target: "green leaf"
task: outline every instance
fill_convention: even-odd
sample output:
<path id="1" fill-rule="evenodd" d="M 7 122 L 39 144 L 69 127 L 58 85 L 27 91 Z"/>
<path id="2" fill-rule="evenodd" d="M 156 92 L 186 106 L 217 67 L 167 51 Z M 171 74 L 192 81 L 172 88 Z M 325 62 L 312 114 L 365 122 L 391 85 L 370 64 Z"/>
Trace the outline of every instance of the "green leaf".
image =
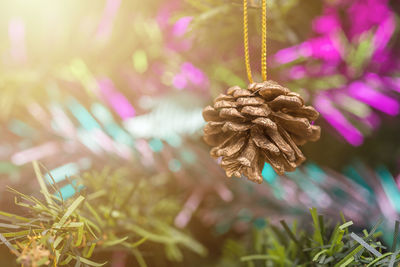
<path id="1" fill-rule="evenodd" d="M 17 229 L 22 228 L 18 225 L 8 224 L 4 223 L 0 223 L 0 228 L 15 229 Z"/>
<path id="2" fill-rule="evenodd" d="M 64 236 L 58 236 L 55 240 L 53 244 L 53 248 L 56 249 L 60 243 L 64 240 Z"/>
<path id="3" fill-rule="evenodd" d="M 140 267 L 147 267 L 147 265 L 140 251 L 136 249 L 133 249 L 132 252 L 136 259 Z"/>
<path id="4" fill-rule="evenodd" d="M 79 196 L 70 206 L 67 210 L 63 217 L 60 220 L 54 227 L 56 228 L 60 228 L 64 225 L 66 221 L 72 214 L 75 210 L 82 202 L 85 198 L 83 196 Z"/>
<path id="5" fill-rule="evenodd" d="M 90 258 L 91 257 L 96 246 L 96 243 L 92 243 L 89 248 L 87 252 L 84 254 L 86 258 Z"/>
<path id="6" fill-rule="evenodd" d="M 313 220 L 315 232 L 315 239 L 322 247 L 324 244 L 322 234 L 322 230 L 320 224 L 318 214 L 316 208 L 311 208 L 310 211 Z"/>
<path id="7" fill-rule="evenodd" d="M 0 240 L 12 251 L 18 256 L 20 255 L 19 251 L 1 234 L 0 235 Z"/>
<path id="8" fill-rule="evenodd" d="M 339 229 L 342 230 L 346 229 L 347 228 L 352 225 L 354 224 L 352 223 L 354 222 L 350 221 L 348 222 L 347 222 L 339 226 Z"/>
<path id="9" fill-rule="evenodd" d="M 338 266 L 340 267 L 344 267 L 348 265 L 352 262 L 354 261 L 354 257 L 351 257 L 349 258 L 345 261 Z M 337 266 L 336 264 L 335 266 Z"/>
<path id="10" fill-rule="evenodd" d="M 130 249 L 131 248 L 135 248 L 139 246 L 147 240 L 147 239 L 148 238 L 144 237 L 142 238 L 136 242 L 132 244 L 129 244 Z"/>
<path id="11" fill-rule="evenodd" d="M 317 261 L 320 256 L 328 251 L 328 249 L 325 249 L 321 251 L 314 256 L 313 261 Z"/>
<path id="12" fill-rule="evenodd" d="M 101 263 L 97 263 L 82 257 L 74 257 L 75 259 L 79 259 L 80 261 L 81 262 L 86 264 L 90 266 L 98 267 L 103 266 L 106 264 L 107 264 L 107 262 Z"/>
<path id="13" fill-rule="evenodd" d="M 79 228 L 84 226 L 84 223 L 82 222 L 71 222 L 66 225 L 63 226 L 66 228 Z"/>
<path id="14" fill-rule="evenodd" d="M 129 238 L 128 236 L 120 239 L 111 240 L 106 242 L 103 242 L 105 243 L 101 246 L 108 247 L 109 247 L 117 245 L 122 243 L 128 239 Z"/>
<path id="15" fill-rule="evenodd" d="M 33 165 L 34 171 L 36 175 L 38 181 L 43 194 L 48 204 L 52 203 L 51 195 L 50 194 L 43 178 L 39 165 L 37 161 L 33 161 L 32 163 Z"/>
<path id="16" fill-rule="evenodd" d="M 331 245 L 328 253 L 329 255 L 333 255 L 336 250 L 335 249 L 339 248 L 341 244 L 343 236 L 345 232 L 343 229 L 346 227 L 341 227 L 345 224 L 343 224 L 340 226 L 335 227 L 335 229 L 332 235 L 330 242 Z"/>
<path id="17" fill-rule="evenodd" d="M 31 230 L 26 230 L 17 232 L 1 233 L 4 237 L 15 237 L 26 236 L 33 233 L 39 233 L 43 231 L 42 229 L 33 229 Z"/>
<path id="18" fill-rule="evenodd" d="M 81 225 L 79 226 L 78 231 L 78 236 L 76 241 L 74 245 L 76 247 L 80 246 L 82 242 L 84 233 L 84 223 L 82 222 L 80 222 Z"/>
<path id="19" fill-rule="evenodd" d="M 369 263 L 366 267 L 368 267 L 372 266 L 376 263 L 389 256 L 393 254 L 393 252 L 389 252 L 385 254 L 384 254 L 379 257 L 378 257 Z"/>
<path id="20" fill-rule="evenodd" d="M 356 254 L 364 248 L 362 245 L 359 245 L 349 253 L 340 261 L 338 263 L 333 266 L 336 267 L 341 267 L 346 266 L 351 263 L 354 259 L 354 255 Z"/>
<path id="21" fill-rule="evenodd" d="M 72 255 L 68 255 L 65 259 L 65 260 L 59 263 L 61 266 L 64 265 L 66 265 L 70 263 L 74 258 Z"/>
<path id="22" fill-rule="evenodd" d="M 4 219 L 14 222 L 16 220 L 27 222 L 30 222 L 30 219 L 23 217 L 13 214 L 2 211 L 0 211 L 0 216 L 3 216 L 7 218 L 1 218 Z"/>
<path id="23" fill-rule="evenodd" d="M 86 203 L 85 201 L 85 206 L 94 217 L 99 224 L 100 226 L 104 226 L 105 224 L 101 219 L 99 215 L 96 211 L 90 204 L 88 201 Z"/>
<path id="24" fill-rule="evenodd" d="M 284 220 L 281 220 L 280 222 L 283 227 L 284 228 L 286 232 L 293 241 L 297 244 L 299 244 L 299 242 L 296 237 L 290 229 Z"/>

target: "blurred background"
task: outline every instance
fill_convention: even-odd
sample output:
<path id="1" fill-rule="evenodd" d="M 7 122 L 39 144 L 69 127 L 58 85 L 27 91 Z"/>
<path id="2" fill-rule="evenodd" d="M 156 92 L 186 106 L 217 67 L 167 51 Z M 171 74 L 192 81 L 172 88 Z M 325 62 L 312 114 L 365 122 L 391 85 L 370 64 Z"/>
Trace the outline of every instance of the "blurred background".
<path id="1" fill-rule="evenodd" d="M 28 195 L 41 195 L 31 162 L 40 161 L 59 185 L 66 199 L 76 193 L 65 177 L 78 177 L 88 171 L 101 171 L 106 167 L 113 170 L 128 170 L 123 182 L 128 185 L 140 179 L 151 181 L 152 192 L 175 198 L 176 206 L 170 214 L 170 224 L 189 234 L 209 251 L 206 257 L 183 249 L 183 256 L 173 263 L 161 247 L 149 245 L 142 250 L 148 266 L 204 266 L 234 266 L 224 264 L 230 239 L 245 245 L 252 228 L 282 219 L 304 221 L 309 220 L 308 209 L 313 206 L 329 218 L 339 218 L 339 212 L 360 227 L 370 227 L 382 215 L 386 221 L 382 226 L 393 230 L 393 223 L 400 213 L 400 45 L 398 36 L 400 4 L 394 0 L 268 0 L 268 68 L 270 78 L 299 93 L 322 114 L 316 123 L 322 127 L 322 140 L 303 146 L 307 161 L 295 172 L 280 177 L 266 164 L 263 171 L 264 183 L 256 186 L 245 179 L 228 178 L 208 153 L 210 148 L 202 141 L 203 119 L 200 112 L 217 95 L 233 85 L 246 86 L 242 29 L 242 0 L 149 0 L 145 1 L 113 0 L 62 1 L 40 0 L 7 0 L 0 3 L 0 209 L 16 212 L 13 195 L 5 190 L 8 185 Z M 255 80 L 260 80 L 260 1 L 252 0 L 249 4 L 250 52 Z M 15 259 L 4 247 L 0 258 L 13 266 Z M 128 255 L 123 264 L 136 267 Z M 99 253 L 98 258 L 113 258 L 107 253 Z"/>

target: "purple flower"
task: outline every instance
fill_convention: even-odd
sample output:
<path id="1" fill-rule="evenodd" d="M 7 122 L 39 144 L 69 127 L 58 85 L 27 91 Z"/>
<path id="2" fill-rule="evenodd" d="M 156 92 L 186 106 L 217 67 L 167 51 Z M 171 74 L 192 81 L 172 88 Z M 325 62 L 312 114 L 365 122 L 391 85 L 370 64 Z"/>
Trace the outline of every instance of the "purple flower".
<path id="1" fill-rule="evenodd" d="M 312 50 L 312 57 L 321 59 L 327 61 L 331 62 L 335 62 L 335 63 L 341 60 L 339 42 L 335 41 L 335 40 L 334 36 L 321 36 L 323 37 L 314 38 L 302 45 L 308 44 L 310 47 L 311 52 Z"/>
<path id="2" fill-rule="evenodd" d="M 314 38 L 299 45 L 294 46 L 280 50 L 275 54 L 274 59 L 277 63 L 281 64 L 285 64 L 291 62 L 300 58 L 307 58 L 312 57 L 335 63 L 341 60 L 341 56 L 339 43 L 333 35 L 331 36 L 323 36 Z"/>
<path id="3" fill-rule="evenodd" d="M 182 64 L 181 68 L 181 72 L 189 81 L 195 85 L 199 85 L 203 84 L 206 80 L 206 78 L 204 74 L 200 69 L 196 68 L 193 64 L 189 62 L 186 62 Z"/>
<path id="4" fill-rule="evenodd" d="M 384 49 L 390 40 L 395 30 L 396 25 L 395 23 L 395 19 L 393 16 L 389 16 L 381 23 L 380 23 L 375 33 L 374 38 L 374 45 L 376 50 Z"/>
<path id="5" fill-rule="evenodd" d="M 362 122 L 370 128 L 373 129 L 377 129 L 380 124 L 381 120 L 379 116 L 375 113 L 374 112 L 370 112 L 366 117 L 362 118 L 361 119 Z"/>
<path id="6" fill-rule="evenodd" d="M 375 90 L 365 83 L 360 81 L 355 81 L 349 85 L 348 90 L 350 95 L 355 98 L 375 108 L 376 109 L 388 114 L 394 116 L 399 114 L 399 102 L 394 99 L 381 93 L 381 92 Z"/>
<path id="7" fill-rule="evenodd" d="M 170 22 L 172 12 L 180 8 L 181 4 L 181 0 L 171 0 L 165 5 L 161 7 L 156 17 L 158 24 L 162 30 L 164 34 L 165 42 L 165 47 L 173 51 L 187 51 L 192 45 L 192 40 L 189 38 L 181 38 L 187 31 L 189 25 L 192 20 L 192 17 L 182 17 L 171 26 L 169 22 Z"/>
<path id="8" fill-rule="evenodd" d="M 306 68 L 303 66 L 293 66 L 289 71 L 289 75 L 291 79 L 300 79 L 305 77 L 306 75 Z"/>
<path id="9" fill-rule="evenodd" d="M 111 80 L 107 78 L 103 78 L 98 80 L 98 84 L 101 92 L 104 97 L 104 98 L 121 118 L 124 119 L 130 118 L 135 116 L 135 110 L 126 97 L 116 90 Z"/>
<path id="10" fill-rule="evenodd" d="M 319 34 L 329 34 L 334 32 L 341 28 L 341 25 L 340 20 L 335 9 L 333 8 L 327 8 L 324 12 L 325 14 L 316 18 L 312 23 L 312 27 L 315 32 Z"/>
<path id="11" fill-rule="evenodd" d="M 314 104 L 318 110 L 328 123 L 330 123 L 346 140 L 348 142 L 354 146 L 360 146 L 363 142 L 363 136 L 358 129 L 353 126 L 338 109 L 335 108 L 332 103 L 327 96 L 323 94 L 319 94 L 314 100 Z"/>
<path id="12" fill-rule="evenodd" d="M 332 87 L 328 93 L 319 94 L 315 100 L 318 109 L 326 120 L 350 143 L 354 145 L 361 145 L 363 137 L 360 131 L 348 121 L 344 114 L 350 112 L 351 116 L 355 116 L 359 122 L 371 129 L 376 128 L 380 122 L 379 115 L 365 105 L 385 113 L 394 116 L 400 113 L 400 101 L 386 94 L 389 89 L 400 93 L 400 78 L 390 77 L 399 69 L 399 62 L 388 45 L 396 29 L 396 22 L 394 13 L 390 8 L 387 0 L 337 0 L 335 1 L 326 1 L 323 14 L 312 21 L 313 30 L 316 35 L 300 44 L 280 50 L 274 57 L 274 61 L 279 64 L 286 64 L 303 58 L 301 65 L 291 66 L 283 76 L 294 82 L 298 79 L 324 79 L 336 74 L 347 80 L 347 86 L 342 86 L 343 82 L 338 83 L 338 88 Z M 337 100 L 341 94 L 348 103 Z M 344 14 L 344 21 L 339 14 Z M 360 105 L 354 105 L 350 103 L 359 103 Z M 305 86 L 300 82 L 299 87 Z M 368 70 L 370 73 L 362 73 Z M 340 110 L 346 110 L 342 114 Z M 311 87 L 314 83 L 309 83 Z"/>
<path id="13" fill-rule="evenodd" d="M 282 49 L 277 52 L 274 57 L 274 61 L 278 63 L 279 64 L 286 64 L 290 62 L 294 61 L 302 56 L 302 55 L 301 51 L 299 51 L 301 46 L 299 45 L 295 46 L 294 46 Z M 309 54 L 311 53 L 306 53 Z"/>
<path id="14" fill-rule="evenodd" d="M 176 75 L 175 76 L 173 80 L 173 84 L 176 88 L 181 89 L 183 89 L 187 87 L 189 81 L 192 85 L 199 86 L 206 85 L 208 82 L 207 78 L 203 72 L 199 69 L 189 62 L 186 62 L 181 65 L 181 72 Z"/>
<path id="15" fill-rule="evenodd" d="M 399 93 L 400 93 L 400 77 L 383 77 L 382 79 L 385 85 L 389 88 Z"/>
<path id="16" fill-rule="evenodd" d="M 187 84 L 187 80 L 184 74 L 180 73 L 178 75 L 177 73 L 173 79 L 173 85 L 178 89 L 183 89 L 185 88 Z"/>
<path id="17" fill-rule="evenodd" d="M 178 0 L 170 0 L 160 8 L 157 14 L 156 19 L 158 23 L 158 24 L 161 28 L 165 28 L 168 26 L 171 16 L 172 12 L 180 8 L 180 1 Z"/>
<path id="18" fill-rule="evenodd" d="M 174 25 L 172 31 L 173 35 L 178 37 L 183 36 L 186 32 L 189 25 L 193 18 L 189 16 L 185 17 L 180 18 Z"/>
<path id="19" fill-rule="evenodd" d="M 374 26 L 380 24 L 390 16 L 391 12 L 389 8 L 387 0 L 357 0 L 359 1 L 354 1 L 352 5 L 348 8 L 347 12 L 348 16 L 351 20 L 350 29 L 350 37 L 356 36 L 370 29 Z"/>

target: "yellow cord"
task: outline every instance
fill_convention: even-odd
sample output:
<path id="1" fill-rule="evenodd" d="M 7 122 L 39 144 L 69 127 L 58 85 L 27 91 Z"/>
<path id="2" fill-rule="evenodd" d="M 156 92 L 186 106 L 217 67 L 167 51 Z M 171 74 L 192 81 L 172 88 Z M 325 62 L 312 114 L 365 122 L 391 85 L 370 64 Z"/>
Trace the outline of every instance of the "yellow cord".
<path id="1" fill-rule="evenodd" d="M 262 77 L 263 81 L 267 81 L 267 59 L 266 61 L 267 55 L 267 26 L 266 15 L 267 9 L 266 0 L 262 0 L 262 42 L 261 61 L 261 65 Z M 247 12 L 248 4 L 248 0 L 243 0 L 243 21 L 244 39 L 245 61 L 247 74 L 249 82 L 251 83 L 253 82 L 251 70 L 249 51 L 248 38 L 248 10 Z"/>
<path id="2" fill-rule="evenodd" d="M 266 81 L 267 79 L 267 60 L 267 37 L 266 12 L 267 8 L 266 4 L 266 0 L 262 0 L 262 54 L 261 58 L 262 74 L 263 81 Z"/>
<path id="3" fill-rule="evenodd" d="M 248 16 L 247 9 L 248 3 L 247 5 L 247 0 L 243 0 L 243 16 L 244 36 L 244 44 L 245 60 L 246 68 L 248 79 L 250 83 L 253 83 L 252 75 L 251 70 L 249 54 L 248 39 Z"/>

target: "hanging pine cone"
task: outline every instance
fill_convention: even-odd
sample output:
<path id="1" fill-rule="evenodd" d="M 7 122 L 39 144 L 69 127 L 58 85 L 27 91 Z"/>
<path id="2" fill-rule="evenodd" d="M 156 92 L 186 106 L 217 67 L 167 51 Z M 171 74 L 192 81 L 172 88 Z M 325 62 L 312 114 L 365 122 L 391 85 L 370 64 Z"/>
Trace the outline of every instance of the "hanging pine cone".
<path id="1" fill-rule="evenodd" d="M 207 123 L 204 129 L 204 140 L 213 147 L 210 153 L 215 158 L 221 157 L 221 165 L 225 170 L 228 177 L 245 175 L 252 181 L 259 183 L 263 180 L 261 174 L 265 162 L 269 163 L 280 176 L 286 171 L 293 171 L 306 159 L 298 147 L 309 141 L 317 141 L 320 136 L 320 127 L 309 123 L 318 118 L 319 114 L 313 107 L 304 105 L 304 101 L 299 94 L 295 93 L 273 81 L 266 81 L 261 83 L 251 83 L 246 90 L 236 86 L 228 89 L 227 95 L 221 94 L 214 100 L 214 106 L 207 106 L 203 111 L 203 116 Z"/>

